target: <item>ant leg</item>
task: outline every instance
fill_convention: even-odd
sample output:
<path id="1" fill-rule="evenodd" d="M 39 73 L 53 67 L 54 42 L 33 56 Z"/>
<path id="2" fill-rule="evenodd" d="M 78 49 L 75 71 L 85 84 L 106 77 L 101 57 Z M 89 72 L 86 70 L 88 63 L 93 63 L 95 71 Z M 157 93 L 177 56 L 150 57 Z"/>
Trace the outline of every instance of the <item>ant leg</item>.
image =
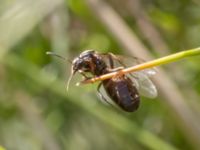
<path id="1" fill-rule="evenodd" d="M 111 57 L 110 53 L 108 53 L 108 57 L 111 70 L 112 69 L 114 68 L 114 63 L 112 59 L 112 55 Z"/>
<path id="2" fill-rule="evenodd" d="M 124 67 L 126 67 L 123 63 L 119 58 L 116 58 L 118 57 L 111 53 L 108 53 L 108 56 L 111 70 L 110 68 L 109 71 L 112 72 L 118 71 L 124 69 Z M 120 67 L 114 68 L 114 63 L 113 59 L 117 60 L 122 66 Z"/>
<path id="3" fill-rule="evenodd" d="M 114 72 L 119 71 L 125 68 L 123 67 L 118 67 L 113 69 L 109 69 L 108 68 L 109 72 Z"/>
<path id="4" fill-rule="evenodd" d="M 128 66 L 124 64 L 123 61 L 120 60 L 117 56 L 112 53 L 108 53 L 109 57 L 113 58 L 114 59 L 119 62 L 119 65 L 120 63 L 123 67 L 127 67 Z M 122 67 L 118 67 L 119 68 L 115 68 L 117 69 L 113 71 L 115 71 L 123 69 Z M 132 74 L 130 72 L 130 76 L 132 76 L 133 78 L 137 78 Z M 138 58 L 137 57 L 133 57 L 133 59 L 137 59 L 138 61 Z"/>
<path id="5" fill-rule="evenodd" d="M 80 83 L 79 81 L 78 83 L 77 81 L 76 86 L 78 86 L 82 83 L 81 82 L 87 80 L 92 78 L 90 77 L 88 77 L 84 72 L 80 71 L 78 72 L 82 75 L 83 79 Z"/>
<path id="6" fill-rule="evenodd" d="M 117 56 L 112 53 L 108 53 L 109 57 L 109 59 L 111 59 L 113 64 L 113 60 L 112 59 L 114 59 L 120 63 L 123 67 L 127 67 Z"/>
<path id="7" fill-rule="evenodd" d="M 79 72 L 84 78 L 84 80 L 90 79 L 92 77 L 88 77 L 84 72 L 80 71 Z"/>
<path id="8" fill-rule="evenodd" d="M 117 56 L 112 53 L 108 53 L 103 55 L 107 55 L 108 57 L 109 64 L 111 69 L 114 69 L 114 63 L 113 59 L 118 61 L 123 67 L 127 67 L 126 66 Z M 120 66 L 119 69 L 117 69 L 114 71 L 122 69 Z"/>

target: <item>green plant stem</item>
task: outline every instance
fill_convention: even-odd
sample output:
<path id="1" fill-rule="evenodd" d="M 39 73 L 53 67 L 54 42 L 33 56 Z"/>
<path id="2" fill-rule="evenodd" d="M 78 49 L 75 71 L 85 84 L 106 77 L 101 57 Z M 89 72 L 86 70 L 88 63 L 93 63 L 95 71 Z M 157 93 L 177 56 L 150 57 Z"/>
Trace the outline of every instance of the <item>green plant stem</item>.
<path id="1" fill-rule="evenodd" d="M 199 55 L 200 53 L 200 47 L 199 47 L 197 48 L 196 48 L 180 52 L 173 54 L 160 58 L 150 61 L 140 64 L 127 68 L 123 69 L 122 70 L 110 73 L 97 77 L 95 77 L 91 79 L 85 80 L 80 83 L 82 83 L 86 84 L 87 83 L 93 83 L 97 81 L 105 80 L 117 75 L 118 74 L 125 74 L 129 73 L 146 69 L 161 65 L 169 63 L 180 60 L 181 59 L 191 56 Z"/>

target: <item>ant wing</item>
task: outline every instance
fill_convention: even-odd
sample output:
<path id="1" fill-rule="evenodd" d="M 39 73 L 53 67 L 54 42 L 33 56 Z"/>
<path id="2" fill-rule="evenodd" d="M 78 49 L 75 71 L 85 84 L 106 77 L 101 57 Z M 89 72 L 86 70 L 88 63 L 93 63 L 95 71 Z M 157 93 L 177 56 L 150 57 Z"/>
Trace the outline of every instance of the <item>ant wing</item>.
<path id="1" fill-rule="evenodd" d="M 109 97 L 106 91 L 105 86 L 109 86 L 109 82 L 108 84 L 104 86 L 103 83 L 100 83 L 97 88 L 97 93 L 99 98 L 101 102 L 107 105 L 109 105 L 115 108 L 118 108 L 111 98 Z"/>
<path id="2" fill-rule="evenodd" d="M 112 68 L 117 68 L 122 66 L 125 67 L 134 66 L 132 65 L 140 64 L 136 61 L 138 60 L 134 57 L 124 56 L 120 55 L 116 55 L 112 53 L 108 53 L 104 54 L 101 54 L 101 56 L 108 66 L 108 67 L 114 69 Z"/>
<path id="3" fill-rule="evenodd" d="M 147 75 L 145 71 L 137 71 L 139 72 L 130 73 L 132 74 L 128 75 L 133 81 L 135 83 L 136 87 L 141 95 L 151 98 L 155 98 L 157 95 L 157 91 L 156 87 L 149 77 L 148 74 Z"/>
<path id="4" fill-rule="evenodd" d="M 126 67 L 131 67 L 135 65 L 141 64 L 146 62 L 146 61 L 140 58 L 136 57 L 128 56 L 116 55 L 116 56 L 121 62 L 123 66 L 123 67 L 128 68 Z M 155 75 L 157 71 L 156 70 L 155 68 L 148 68 L 150 69 L 146 69 L 139 71 L 141 72 L 147 76 L 149 77 L 150 76 Z M 117 61 L 116 59 L 115 61 Z"/>
<path id="5" fill-rule="evenodd" d="M 157 95 L 157 90 L 155 86 L 152 81 L 148 78 L 156 74 L 156 72 L 155 68 L 151 68 L 149 69 L 145 69 L 137 72 L 131 73 L 127 75 L 131 79 L 141 95 L 151 98 L 155 98 Z M 111 53 L 107 53 L 109 54 L 102 54 L 102 56 L 105 60 L 106 63 L 110 64 L 110 61 L 113 65 L 113 68 L 112 67 L 112 65 L 109 66 L 112 68 L 113 69 L 114 68 L 121 67 L 121 66 L 125 68 L 139 64 L 144 63 L 145 61 L 139 58 L 135 57 L 118 55 L 115 55 Z"/>
<path id="6" fill-rule="evenodd" d="M 117 55 L 110 53 L 106 53 L 108 54 L 101 54 L 102 57 L 108 66 L 109 67 L 113 69 L 115 68 L 122 67 L 126 68 L 129 67 L 140 64 L 145 62 L 145 60 L 135 57 L 129 56 Z M 156 74 L 156 69 L 154 68 L 149 68 L 151 69 L 146 69 L 141 71 L 148 76 L 151 76 Z"/>

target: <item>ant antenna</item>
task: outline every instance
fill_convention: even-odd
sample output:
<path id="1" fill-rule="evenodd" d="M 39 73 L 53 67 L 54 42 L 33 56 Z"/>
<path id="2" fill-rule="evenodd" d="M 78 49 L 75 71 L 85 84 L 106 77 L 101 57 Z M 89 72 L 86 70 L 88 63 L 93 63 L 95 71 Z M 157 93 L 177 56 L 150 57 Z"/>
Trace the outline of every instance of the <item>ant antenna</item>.
<path id="1" fill-rule="evenodd" d="M 75 73 L 73 70 L 73 65 L 71 68 L 71 72 L 70 76 L 67 81 L 66 90 L 67 92 L 69 88 L 69 85 Z"/>
<path id="2" fill-rule="evenodd" d="M 57 54 L 53 52 L 47 51 L 46 54 L 49 55 L 55 56 L 67 61 L 72 64 L 72 61 L 65 58 L 60 55 Z M 75 73 L 74 71 L 73 73 L 73 66 L 71 69 L 71 74 L 67 82 L 67 86 L 66 89 L 68 92 L 70 82 L 72 78 Z"/>
<path id="3" fill-rule="evenodd" d="M 62 56 L 57 54 L 53 52 L 47 51 L 46 54 L 49 55 L 55 56 L 67 61 L 72 64 L 72 61 L 63 57 Z"/>

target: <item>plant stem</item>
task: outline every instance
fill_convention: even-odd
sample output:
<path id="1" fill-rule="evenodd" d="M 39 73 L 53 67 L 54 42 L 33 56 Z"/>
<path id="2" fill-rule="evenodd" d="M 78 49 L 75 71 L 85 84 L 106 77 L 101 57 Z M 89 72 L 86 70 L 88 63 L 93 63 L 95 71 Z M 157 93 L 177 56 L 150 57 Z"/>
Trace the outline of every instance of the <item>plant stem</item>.
<path id="1" fill-rule="evenodd" d="M 149 68 L 150 68 L 161 65 L 169 63 L 176 61 L 177 61 L 186 57 L 198 55 L 200 54 L 200 47 L 196 48 L 180 52 L 173 54 L 160 58 L 150 61 L 140 64 L 127 68 L 123 69 L 122 70 L 110 73 L 97 77 L 96 77 L 86 80 L 80 82 L 84 84 L 89 83 L 93 83 L 97 81 L 100 81 L 108 79 L 119 74 L 121 74 L 120 75 L 129 73 L 142 70 Z"/>

